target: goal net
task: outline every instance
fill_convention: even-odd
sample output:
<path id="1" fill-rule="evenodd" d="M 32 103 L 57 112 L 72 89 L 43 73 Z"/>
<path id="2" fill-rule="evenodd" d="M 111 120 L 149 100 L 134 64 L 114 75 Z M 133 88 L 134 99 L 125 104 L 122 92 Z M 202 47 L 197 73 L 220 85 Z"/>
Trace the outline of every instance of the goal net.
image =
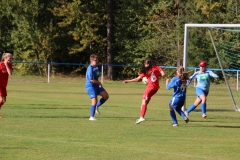
<path id="1" fill-rule="evenodd" d="M 204 60 L 208 63 L 207 68 L 215 73 L 219 76 L 219 80 L 211 79 L 210 91 L 207 100 L 207 110 L 231 110 L 240 111 L 238 106 L 240 106 L 240 92 L 239 83 L 240 61 L 240 24 L 187 24 L 185 26 L 184 49 L 184 53 L 183 64 L 190 74 L 191 76 L 194 72 L 199 70 L 198 65 L 200 61 Z M 194 86 L 195 86 L 197 82 L 193 82 L 188 88 L 185 108 L 187 108 L 195 101 L 196 97 Z"/>

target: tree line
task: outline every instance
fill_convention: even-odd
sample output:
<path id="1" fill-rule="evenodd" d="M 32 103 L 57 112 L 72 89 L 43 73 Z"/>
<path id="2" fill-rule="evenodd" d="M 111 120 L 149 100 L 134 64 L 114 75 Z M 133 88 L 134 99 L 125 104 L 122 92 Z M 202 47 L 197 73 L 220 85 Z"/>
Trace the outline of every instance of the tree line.
<path id="1" fill-rule="evenodd" d="M 180 63 L 183 56 L 184 23 L 201 23 L 236 24 L 240 22 L 240 2 L 237 0 L 149 0 L 104 0 L 106 1 L 98 0 L 30 0 L 26 1 L 20 0 L 2 0 L 0 3 L 0 53 L 9 52 L 13 53 L 15 61 L 26 62 L 55 62 L 89 63 L 89 56 L 92 54 L 98 54 L 100 63 L 109 64 L 106 70 L 108 78 L 112 80 L 117 79 L 120 73 L 128 74 L 129 67 L 114 70 L 111 64 L 124 64 L 141 65 L 143 61 L 146 57 L 150 57 L 160 65 L 175 66 Z M 191 66 L 195 66 L 203 59 L 209 62 L 209 66 L 215 67 L 217 62 L 209 36 L 207 36 L 207 29 L 192 28 L 191 31 L 188 52 L 190 61 L 187 63 Z M 15 68 L 22 74 L 29 74 L 46 75 L 46 66 L 42 65 L 28 65 L 19 63 Z M 76 73 L 83 74 L 86 67 L 82 66 L 53 66 L 52 70 L 56 70 L 63 73 Z"/>

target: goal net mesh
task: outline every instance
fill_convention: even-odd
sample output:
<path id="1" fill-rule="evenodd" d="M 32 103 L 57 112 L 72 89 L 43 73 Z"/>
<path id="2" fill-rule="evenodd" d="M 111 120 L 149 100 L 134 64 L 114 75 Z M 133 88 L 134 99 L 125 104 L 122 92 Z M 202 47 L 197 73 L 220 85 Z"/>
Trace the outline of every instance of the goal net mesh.
<path id="1" fill-rule="evenodd" d="M 195 72 L 199 70 L 198 65 L 201 60 L 206 60 L 208 64 L 207 68 L 211 70 L 219 76 L 218 81 L 212 78 L 210 88 L 209 94 L 207 98 L 207 110 L 235 110 L 239 111 L 240 101 L 240 90 L 238 82 L 239 81 L 240 61 L 240 28 L 235 29 L 223 28 L 206 28 L 201 35 L 207 37 L 201 39 L 205 42 L 199 42 L 191 43 L 191 37 L 194 37 L 197 33 L 199 36 L 199 32 L 195 29 L 196 33 L 192 35 L 190 30 L 189 35 L 189 55 L 191 55 L 191 52 L 195 52 L 194 56 L 189 56 L 187 61 L 190 66 L 187 70 L 194 71 L 188 75 L 191 75 Z M 197 82 L 192 82 L 187 91 L 186 108 L 187 108 L 195 101 L 196 97 L 194 86 L 195 86 Z M 207 52 L 209 56 L 201 57 L 202 52 Z M 201 47 L 207 47 L 209 48 L 201 49 Z M 199 54 L 198 51 L 200 56 L 195 56 Z M 189 63 L 191 61 L 194 63 Z M 200 109 L 200 106 L 197 107 Z"/>

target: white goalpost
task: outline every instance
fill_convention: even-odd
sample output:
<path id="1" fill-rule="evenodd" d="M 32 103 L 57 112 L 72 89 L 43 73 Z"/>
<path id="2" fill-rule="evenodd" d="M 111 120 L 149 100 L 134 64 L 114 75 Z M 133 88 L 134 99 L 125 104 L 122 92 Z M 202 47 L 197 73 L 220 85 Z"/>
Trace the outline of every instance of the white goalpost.
<path id="1" fill-rule="evenodd" d="M 193 27 L 198 28 L 209 28 L 209 33 L 210 37 L 213 47 L 214 51 L 215 51 L 218 62 L 223 75 L 223 77 L 225 81 L 226 86 L 229 93 L 229 95 L 232 101 L 233 106 L 235 111 L 240 111 L 240 110 L 237 105 L 235 101 L 235 99 L 233 95 L 232 90 L 229 85 L 228 78 L 227 78 L 225 73 L 225 69 L 222 64 L 221 59 L 220 61 L 218 50 L 215 44 L 210 28 L 239 28 L 239 33 L 240 31 L 240 24 L 185 24 L 184 33 L 184 45 L 183 62 L 183 66 L 187 72 L 188 66 L 187 62 L 188 60 L 188 50 L 189 32 L 189 28 Z M 238 87 L 238 78 L 237 76 L 237 89 Z M 238 72 L 237 70 L 237 72 L 236 72 L 238 77 Z M 185 107 L 184 105 L 184 109 L 185 111 Z M 220 96 L 219 98 L 221 98 Z"/>

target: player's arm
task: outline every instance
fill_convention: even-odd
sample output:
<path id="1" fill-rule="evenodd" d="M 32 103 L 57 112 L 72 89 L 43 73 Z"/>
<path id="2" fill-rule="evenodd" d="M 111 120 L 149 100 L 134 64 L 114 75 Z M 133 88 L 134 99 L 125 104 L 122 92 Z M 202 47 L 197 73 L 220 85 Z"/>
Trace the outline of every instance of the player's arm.
<path id="1" fill-rule="evenodd" d="M 97 84 L 101 86 L 102 86 L 101 82 L 99 82 L 99 81 L 94 79 L 94 76 L 92 68 L 88 68 L 86 77 L 91 81 L 89 82 L 95 83 L 93 84 Z"/>
<path id="2" fill-rule="evenodd" d="M 219 76 L 213 72 L 211 71 L 209 71 L 210 76 L 215 77 L 213 78 L 218 78 Z"/>
<path id="3" fill-rule="evenodd" d="M 160 73 L 163 78 L 165 75 L 166 75 L 164 71 L 162 70 Z"/>
<path id="4" fill-rule="evenodd" d="M 128 80 L 124 80 L 123 82 L 124 84 L 132 82 L 139 82 L 144 76 L 142 74 L 137 77 L 133 79 Z"/>
<path id="5" fill-rule="evenodd" d="M 161 76 L 164 77 L 166 75 L 163 69 L 159 66 L 159 71 Z"/>
<path id="6" fill-rule="evenodd" d="M 7 59 L 4 61 L 5 67 L 6 65 L 6 70 L 8 74 L 8 75 L 12 75 L 12 69 L 9 67 L 11 64 L 10 65 Z"/>
<path id="7" fill-rule="evenodd" d="M 95 84 L 102 85 L 101 82 L 98 81 L 94 79 L 91 79 L 90 81 Z"/>
<path id="8" fill-rule="evenodd" d="M 195 72 L 192 76 L 191 75 L 187 81 L 186 86 L 189 86 L 192 80 L 195 79 L 198 73 L 199 72 Z"/>
<path id="9" fill-rule="evenodd" d="M 174 85 L 176 80 L 175 76 L 174 78 L 172 78 L 171 82 L 169 78 L 167 79 L 166 80 L 166 88 L 169 90 L 174 87 Z"/>

